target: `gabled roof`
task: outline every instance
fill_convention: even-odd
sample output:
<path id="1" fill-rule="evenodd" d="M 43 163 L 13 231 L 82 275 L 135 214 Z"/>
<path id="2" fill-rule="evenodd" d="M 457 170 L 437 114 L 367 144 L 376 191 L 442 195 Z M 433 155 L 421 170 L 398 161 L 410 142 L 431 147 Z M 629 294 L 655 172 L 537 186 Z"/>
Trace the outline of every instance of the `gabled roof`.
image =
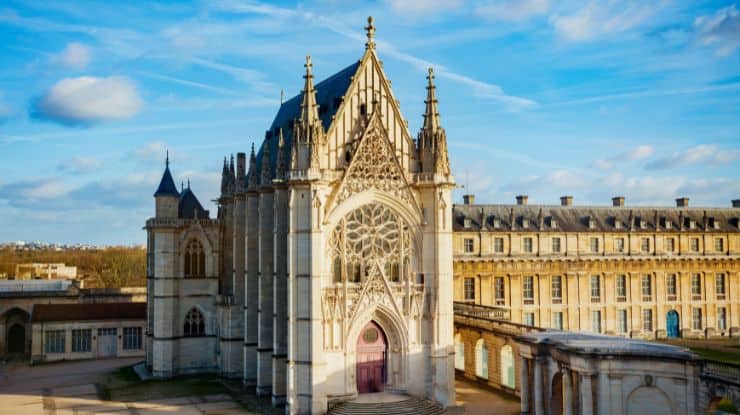
<path id="1" fill-rule="evenodd" d="M 179 195 L 172 176 L 167 163 L 165 170 L 159 185 L 154 195 L 155 197 L 160 196 L 171 196 L 178 197 Z"/>
<path id="2" fill-rule="evenodd" d="M 316 99 L 319 106 L 319 115 L 325 132 L 330 127 L 333 117 L 341 104 L 341 99 L 346 93 L 350 85 L 352 76 L 356 73 L 361 61 L 357 61 L 315 85 Z M 300 115 L 300 106 L 303 94 L 299 94 L 282 103 L 267 134 L 271 138 L 277 138 L 281 127 L 283 131 L 284 145 L 284 150 L 289 156 L 293 141 L 293 123 Z M 274 176 L 278 150 L 278 139 L 270 139 L 270 158 L 272 174 Z M 265 144 L 264 140 L 257 154 L 257 166 L 261 166 L 262 155 Z"/>
<path id="3" fill-rule="evenodd" d="M 185 188 L 180 196 L 178 207 L 178 217 L 182 219 L 196 219 L 196 213 L 198 218 L 204 219 L 209 217 L 209 211 L 204 209 L 195 195 L 192 191 L 189 186 Z"/>
<path id="4" fill-rule="evenodd" d="M 114 320 L 142 320 L 146 319 L 146 303 L 142 302 L 127 302 L 123 303 L 93 303 L 55 304 L 35 304 L 33 308 L 31 320 L 33 323 L 38 322 L 67 321 Z"/>

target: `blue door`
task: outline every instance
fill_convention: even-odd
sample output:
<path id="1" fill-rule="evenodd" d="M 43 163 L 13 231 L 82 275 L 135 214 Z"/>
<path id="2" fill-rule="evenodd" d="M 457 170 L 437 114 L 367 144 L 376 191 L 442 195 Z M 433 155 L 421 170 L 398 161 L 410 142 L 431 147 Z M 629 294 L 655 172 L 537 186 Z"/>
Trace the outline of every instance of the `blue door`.
<path id="1" fill-rule="evenodd" d="M 679 337 L 679 318 L 678 313 L 674 310 L 672 310 L 667 313 L 667 319 L 666 328 L 667 336 L 670 338 L 675 338 Z"/>

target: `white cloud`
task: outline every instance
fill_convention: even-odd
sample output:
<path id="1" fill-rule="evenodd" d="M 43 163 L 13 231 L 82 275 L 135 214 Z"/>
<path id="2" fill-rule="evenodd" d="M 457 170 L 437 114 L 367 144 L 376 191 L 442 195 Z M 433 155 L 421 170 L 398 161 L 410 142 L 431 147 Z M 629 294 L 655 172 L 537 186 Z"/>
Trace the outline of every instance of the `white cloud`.
<path id="1" fill-rule="evenodd" d="M 84 69 L 89 64 L 91 57 L 91 52 L 88 46 L 75 42 L 73 42 L 66 45 L 66 46 L 59 54 L 52 56 L 52 62 L 57 63 L 69 68 L 78 69 Z"/>
<path id="2" fill-rule="evenodd" d="M 143 161 L 157 161 L 162 162 L 167 154 L 171 157 L 175 158 L 175 153 L 173 150 L 169 149 L 166 143 L 162 141 L 155 141 L 146 144 L 132 151 L 131 157 Z"/>
<path id="3" fill-rule="evenodd" d="M 99 159 L 92 157 L 85 157 L 78 156 L 63 161 L 58 164 L 57 169 L 63 172 L 75 174 L 82 174 L 91 172 L 101 167 L 102 163 Z"/>
<path id="4" fill-rule="evenodd" d="M 682 167 L 701 163 L 711 165 L 718 165 L 740 160 L 740 150 L 736 149 L 722 149 L 715 145 L 709 145 L 703 144 L 681 151 L 672 153 L 671 155 L 665 156 L 652 161 L 646 165 L 646 168 L 655 170 Z"/>
<path id="5" fill-rule="evenodd" d="M 616 161 L 631 161 L 640 160 L 650 157 L 654 152 L 654 148 L 649 145 L 641 145 L 629 150 L 618 154 L 612 157 L 605 159 L 598 159 L 593 162 L 592 166 L 599 169 L 606 170 L 612 169 L 614 166 Z"/>
<path id="6" fill-rule="evenodd" d="M 475 10 L 475 14 L 486 19 L 508 21 L 522 21 L 534 16 L 547 13 L 550 5 L 548 0 L 495 0 L 479 6 Z"/>
<path id="7" fill-rule="evenodd" d="M 503 192 L 528 193 L 532 194 L 538 191 L 544 191 L 556 189 L 572 191 L 572 190 L 582 188 L 588 183 L 583 175 L 566 169 L 561 169 L 552 171 L 542 175 L 536 175 L 525 177 L 515 182 L 504 185 L 502 188 Z"/>
<path id="8" fill-rule="evenodd" d="M 565 16 L 559 15 L 552 16 L 550 20 L 556 32 L 562 39 L 575 42 L 586 41 L 596 38 L 625 32 L 638 26 L 656 13 L 661 6 L 654 3 L 633 1 L 622 2 L 612 1 L 603 3 L 592 1 L 573 14 Z"/>
<path id="9" fill-rule="evenodd" d="M 31 115 L 35 118 L 71 125 L 86 125 L 104 121 L 129 118 L 136 114 L 143 105 L 137 87 L 130 79 L 123 77 L 115 77 L 100 78 L 85 76 L 76 78 L 67 78 L 58 82 L 32 104 Z"/>
<path id="10" fill-rule="evenodd" d="M 386 0 L 393 10 L 398 13 L 416 13 L 420 14 L 429 13 L 434 13 L 442 11 L 455 9 L 461 6 L 464 2 L 461 0 Z"/>
<path id="11" fill-rule="evenodd" d="M 720 56 L 726 56 L 732 54 L 740 45 L 740 13 L 734 4 L 733 5 L 720 9 L 712 16 L 702 16 L 695 18 L 694 27 L 700 42 L 706 45 L 716 45 L 717 49 L 716 53 Z"/>

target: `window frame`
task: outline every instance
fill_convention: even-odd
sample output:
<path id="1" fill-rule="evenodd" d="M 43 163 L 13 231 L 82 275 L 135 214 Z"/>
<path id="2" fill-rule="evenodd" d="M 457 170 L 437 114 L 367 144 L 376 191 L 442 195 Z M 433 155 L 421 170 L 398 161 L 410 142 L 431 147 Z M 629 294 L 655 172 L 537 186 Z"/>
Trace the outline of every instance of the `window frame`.
<path id="1" fill-rule="evenodd" d="M 666 293 L 667 301 L 677 301 L 678 297 L 678 290 L 677 283 L 678 279 L 676 273 L 672 273 L 667 275 L 666 280 Z"/>
<path id="2" fill-rule="evenodd" d="M 724 238 L 720 237 L 715 237 L 714 240 L 714 251 L 717 253 L 723 253 L 725 249 L 724 248 Z"/>
<path id="3" fill-rule="evenodd" d="M 71 329 L 72 342 L 72 346 L 71 344 L 73 354 L 74 353 L 88 353 L 92 351 L 92 329 Z"/>
<path id="4" fill-rule="evenodd" d="M 690 282 L 691 286 L 691 290 L 692 300 L 701 300 L 702 298 L 701 273 L 692 273 Z"/>
<path id="5" fill-rule="evenodd" d="M 591 275 L 589 283 L 590 292 L 591 296 L 591 303 L 597 303 L 601 302 L 601 275 Z"/>
<path id="6" fill-rule="evenodd" d="M 616 285 L 615 289 L 616 293 L 616 302 L 627 302 L 627 278 L 626 274 L 617 274 L 615 284 Z M 622 292 L 620 295 L 620 290 Z"/>
<path id="7" fill-rule="evenodd" d="M 551 327 L 558 330 L 563 330 L 563 312 L 561 311 L 556 311 L 552 312 L 552 323 Z"/>
<path id="8" fill-rule="evenodd" d="M 142 328 L 140 327 L 123 327 L 123 340 L 122 344 L 123 350 L 141 350 L 143 345 Z"/>
<path id="9" fill-rule="evenodd" d="M 464 253 L 469 254 L 474 253 L 475 251 L 475 247 L 474 238 L 465 238 L 464 237 L 463 242 Z"/>
<path id="10" fill-rule="evenodd" d="M 494 252 L 499 253 L 503 253 L 504 251 L 504 238 L 502 237 L 495 237 L 494 240 Z"/>
<path id="11" fill-rule="evenodd" d="M 524 276 L 522 283 L 522 296 L 523 304 L 528 305 L 534 304 L 534 276 Z"/>
<path id="12" fill-rule="evenodd" d="M 643 274 L 641 277 L 641 294 L 643 302 L 648 302 L 652 301 L 653 294 L 652 285 L 652 274 Z"/>
<path id="13" fill-rule="evenodd" d="M 465 277 L 463 283 L 463 301 L 475 301 L 476 297 L 475 288 L 475 277 Z"/>
<path id="14" fill-rule="evenodd" d="M 617 312 L 617 329 L 619 333 L 623 333 L 623 334 L 628 332 L 628 321 L 629 321 L 626 309 L 618 309 Z"/>
<path id="15" fill-rule="evenodd" d="M 531 237 L 523 237 L 522 240 L 523 248 L 523 252 L 528 253 L 533 253 L 533 238 Z"/>
<path id="16" fill-rule="evenodd" d="M 624 253 L 625 251 L 625 242 L 623 237 L 617 237 L 619 238 L 615 238 L 615 251 L 619 253 Z"/>
<path id="17" fill-rule="evenodd" d="M 558 275 L 551 276 L 551 300 L 553 304 L 562 304 L 562 276 Z"/>
<path id="18" fill-rule="evenodd" d="M 641 245 L 640 243 L 641 252 L 646 253 L 650 253 L 650 238 L 648 237 L 641 237 Z"/>
<path id="19" fill-rule="evenodd" d="M 692 307 L 692 330 L 703 330 L 702 311 L 702 309 L 698 307 L 694 307 L 693 309 Z"/>
<path id="20" fill-rule="evenodd" d="M 552 237 L 552 252 L 555 253 L 561 253 L 561 238 L 559 237 Z"/>
<path id="21" fill-rule="evenodd" d="M 496 305 L 505 305 L 505 284 L 504 277 L 494 277 L 494 300 Z"/>
<path id="22" fill-rule="evenodd" d="M 642 328 L 644 332 L 652 332 L 653 328 L 653 313 L 651 308 L 644 308 L 642 311 Z"/>
<path id="23" fill-rule="evenodd" d="M 591 328 L 593 332 L 597 333 L 601 333 L 602 328 L 601 315 L 601 310 L 592 310 L 591 313 Z"/>
<path id="24" fill-rule="evenodd" d="M 59 354 L 66 353 L 66 330 L 46 330 L 44 333 L 44 350 L 45 354 Z"/>
<path id="25" fill-rule="evenodd" d="M 589 244 L 589 248 L 591 253 L 599 253 L 600 244 L 599 243 L 599 237 L 590 237 Z"/>
<path id="26" fill-rule="evenodd" d="M 726 300 L 726 279 L 724 273 L 715 273 L 715 294 L 717 300 Z"/>

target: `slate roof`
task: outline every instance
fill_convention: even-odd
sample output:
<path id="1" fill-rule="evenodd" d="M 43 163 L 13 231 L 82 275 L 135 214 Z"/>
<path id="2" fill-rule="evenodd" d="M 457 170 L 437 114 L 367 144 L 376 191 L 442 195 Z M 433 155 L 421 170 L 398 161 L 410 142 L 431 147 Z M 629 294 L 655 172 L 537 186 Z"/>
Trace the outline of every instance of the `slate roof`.
<path id="1" fill-rule="evenodd" d="M 628 206 L 618 207 L 584 206 L 522 205 L 453 205 L 453 231 L 461 232 L 481 230 L 481 209 L 483 213 L 484 231 L 493 232 L 512 232 L 511 213 L 513 209 L 514 231 L 528 232 L 539 231 L 539 218 L 541 210 L 544 224 L 542 231 L 565 232 L 617 232 L 630 230 L 630 214 L 634 219 L 634 232 L 671 231 L 681 230 L 679 218 L 684 221 L 683 232 L 705 232 L 704 218 L 706 213 L 707 221 L 706 230 L 712 232 L 733 232 L 740 233 L 740 208 L 662 207 L 648 207 Z M 689 220 L 694 220 L 694 228 L 690 229 Z M 555 228 L 549 226 L 553 218 L 555 222 Z M 645 222 L 645 228 L 640 227 L 641 221 Z M 529 222 L 527 228 L 523 227 L 525 221 Z M 667 221 L 671 223 L 669 230 L 666 226 Z M 468 218 L 468 227 L 464 226 Z M 594 226 L 588 226 L 590 221 Z M 656 212 L 658 221 L 656 226 Z M 617 220 L 621 226 L 617 227 Z"/>
<path id="2" fill-rule="evenodd" d="M 142 302 L 123 302 L 125 303 L 55 304 L 35 304 L 33 308 L 31 319 L 32 323 L 39 322 L 68 321 L 113 320 L 144 320 L 146 317 L 146 303 Z"/>
<path id="3" fill-rule="evenodd" d="M 168 166 L 166 166 L 165 170 L 159 185 L 154 195 L 155 197 L 165 195 L 174 196 L 178 198 L 179 194 Z"/>
<path id="4" fill-rule="evenodd" d="M 178 217 L 182 219 L 196 219 L 196 211 L 197 213 L 197 218 L 204 219 L 209 217 L 209 211 L 204 209 L 195 195 L 189 187 L 185 188 L 180 196 L 178 207 Z"/>
<path id="5" fill-rule="evenodd" d="M 293 128 L 294 120 L 300 116 L 301 93 L 282 103 L 277 113 L 256 156 L 258 170 L 262 164 L 262 155 L 265 143 L 269 143 L 270 151 L 271 173 L 274 178 L 278 147 L 278 140 L 279 128 L 282 128 L 286 155 L 289 161 L 293 138 Z M 353 77 L 361 61 L 357 61 L 315 85 L 317 102 L 319 106 L 319 115 L 325 131 L 330 127 L 332 119 L 341 104 L 341 98 L 345 95 Z"/>

